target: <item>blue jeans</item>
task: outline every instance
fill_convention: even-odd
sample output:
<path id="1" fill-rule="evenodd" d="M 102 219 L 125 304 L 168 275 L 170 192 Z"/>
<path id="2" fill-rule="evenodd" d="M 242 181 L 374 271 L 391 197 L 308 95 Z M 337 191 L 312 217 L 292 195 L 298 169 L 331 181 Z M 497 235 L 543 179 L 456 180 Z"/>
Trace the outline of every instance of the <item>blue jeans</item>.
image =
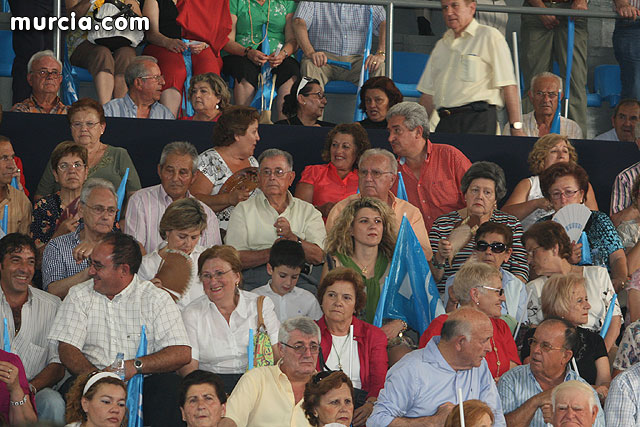
<path id="1" fill-rule="evenodd" d="M 35 396 L 37 412 L 38 412 L 38 419 L 41 420 L 52 421 L 59 425 L 63 425 L 65 422 L 65 402 L 60 393 L 50 388 L 45 388 L 36 392 Z"/>
<path id="2" fill-rule="evenodd" d="M 617 19 L 612 39 L 615 56 L 620 66 L 621 74 L 622 98 L 629 98 L 640 99 L 640 22 L 627 20 Z"/>

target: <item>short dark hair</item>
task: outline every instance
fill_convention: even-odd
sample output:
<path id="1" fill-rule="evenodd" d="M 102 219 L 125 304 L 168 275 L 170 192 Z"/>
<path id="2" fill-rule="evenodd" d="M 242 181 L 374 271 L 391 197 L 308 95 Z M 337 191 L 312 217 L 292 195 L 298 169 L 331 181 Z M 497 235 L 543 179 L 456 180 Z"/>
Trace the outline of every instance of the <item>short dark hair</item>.
<path id="1" fill-rule="evenodd" d="M 316 410 L 320 403 L 320 399 L 331 390 L 340 388 L 343 384 L 347 384 L 351 394 L 352 402 L 354 398 L 354 391 L 352 383 L 349 377 L 343 371 L 321 371 L 313 376 L 305 385 L 304 396 L 303 401 L 301 406 L 307 418 L 312 426 L 319 426 L 320 422 L 316 414 Z"/>
<path id="2" fill-rule="evenodd" d="M 334 137 L 338 134 L 346 134 L 353 137 L 355 147 L 355 157 L 352 169 L 356 168 L 360 157 L 362 153 L 371 147 L 368 134 L 364 128 L 357 122 L 355 123 L 338 124 L 326 136 L 322 152 L 322 159 L 327 162 L 330 162 L 330 150 Z"/>
<path id="3" fill-rule="evenodd" d="M 317 298 L 321 306 L 324 295 L 328 287 L 339 281 L 345 281 L 353 284 L 355 297 L 355 305 L 354 310 L 356 315 L 362 311 L 366 304 L 366 295 L 364 283 L 361 275 L 350 268 L 342 267 L 338 267 L 331 271 L 323 278 L 318 286 L 317 293 Z"/>
<path id="4" fill-rule="evenodd" d="M 298 112 L 298 100 L 297 98 L 299 94 L 306 95 L 311 92 L 311 86 L 315 84 L 319 85 L 322 89 L 322 84 L 316 79 L 307 77 L 303 77 L 299 79 L 292 85 L 290 93 L 285 95 L 284 98 L 282 109 L 283 114 L 290 118 L 296 116 Z M 306 78 L 307 84 L 298 92 L 299 84 Z"/>
<path id="5" fill-rule="evenodd" d="M 463 176 L 461 180 L 461 190 L 464 195 L 473 181 L 480 178 L 492 180 L 494 182 L 496 203 L 505 197 L 507 191 L 506 186 L 506 179 L 503 169 L 495 163 L 486 161 L 479 161 L 473 163 Z"/>
<path id="6" fill-rule="evenodd" d="M 249 126 L 253 123 L 259 121 L 260 116 L 258 112 L 255 108 L 246 106 L 234 105 L 225 109 L 220 116 L 213 131 L 213 147 L 229 146 L 235 142 L 235 136 L 240 136 L 245 135 Z"/>
<path id="7" fill-rule="evenodd" d="M 128 265 L 129 267 L 130 274 L 135 274 L 138 272 L 142 259 L 142 254 L 138 242 L 130 235 L 119 232 L 114 232 L 112 231 L 104 236 L 100 242 L 112 246 L 112 253 L 111 258 L 115 266 L 116 265 Z"/>
<path id="8" fill-rule="evenodd" d="M 184 407 L 186 400 L 186 394 L 191 386 L 203 384 L 208 384 L 214 387 L 217 396 L 221 404 L 225 404 L 227 400 L 227 396 L 224 390 L 224 384 L 219 376 L 211 372 L 198 369 L 185 376 L 181 381 L 178 392 L 179 406 Z"/>
<path id="9" fill-rule="evenodd" d="M 550 250 L 556 245 L 558 245 L 558 254 L 561 258 L 568 259 L 571 255 L 572 252 L 570 239 L 563 226 L 556 222 L 551 220 L 550 220 L 533 224 L 524 233 L 521 240 L 524 245 L 527 240 L 533 240 L 545 250 Z"/>
<path id="10" fill-rule="evenodd" d="M 550 187 L 554 184 L 557 179 L 567 176 L 571 176 L 574 177 L 578 185 L 579 189 L 583 191 L 584 197 L 583 202 L 586 202 L 589 185 L 589 177 L 586 171 L 582 167 L 575 163 L 569 162 L 560 162 L 550 166 L 540 174 L 540 185 L 543 196 L 550 200 Z"/>
<path id="11" fill-rule="evenodd" d="M 87 149 L 83 146 L 73 141 L 69 140 L 60 143 L 55 147 L 51 154 L 50 159 L 50 164 L 53 170 L 55 171 L 62 157 L 69 155 L 75 155 L 79 157 L 88 168 L 88 154 Z"/>
<path id="12" fill-rule="evenodd" d="M 513 246 L 513 233 L 510 227 L 504 224 L 488 221 L 479 226 L 476 232 L 475 237 L 475 241 L 477 242 L 479 238 L 489 233 L 501 234 L 504 238 L 504 242 L 508 249 Z"/>
<path id="13" fill-rule="evenodd" d="M 289 240 L 283 240 L 278 240 L 273 244 L 271 248 L 268 262 L 272 268 L 275 268 L 283 265 L 292 268 L 302 268 L 305 263 L 305 254 L 300 243 Z"/>
<path id="14" fill-rule="evenodd" d="M 0 239 L 0 263 L 4 262 L 5 255 L 22 252 L 26 248 L 32 251 L 37 258 L 37 250 L 35 245 L 32 239 L 27 235 L 15 232 L 13 233 L 7 234 L 4 238 Z"/>
<path id="15" fill-rule="evenodd" d="M 82 110 L 93 109 L 97 113 L 100 123 L 104 124 L 106 121 L 104 110 L 101 104 L 95 100 L 91 98 L 82 98 L 72 104 L 68 109 L 67 114 L 67 119 L 70 124 L 72 123 L 73 117 L 75 114 Z"/>
<path id="16" fill-rule="evenodd" d="M 360 103 L 359 108 L 364 112 L 366 108 L 365 98 L 367 89 L 378 89 L 383 91 L 386 95 L 389 101 L 388 104 L 388 108 L 389 108 L 403 101 L 403 93 L 399 90 L 391 79 L 385 76 L 376 76 L 378 77 L 373 77 L 367 80 L 363 85 L 360 92 Z"/>

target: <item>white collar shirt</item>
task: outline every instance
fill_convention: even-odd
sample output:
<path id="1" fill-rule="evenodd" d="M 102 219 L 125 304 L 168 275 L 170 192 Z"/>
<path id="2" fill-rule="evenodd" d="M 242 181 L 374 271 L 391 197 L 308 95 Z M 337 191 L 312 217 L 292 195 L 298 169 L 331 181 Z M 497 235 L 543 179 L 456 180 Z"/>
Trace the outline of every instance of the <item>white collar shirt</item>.
<path id="1" fill-rule="evenodd" d="M 289 292 L 282 296 L 273 291 L 270 280 L 267 284 L 251 291 L 257 294 L 269 297 L 274 304 L 276 314 L 281 322 L 292 317 L 301 316 L 307 316 L 317 321 L 322 317 L 323 313 L 319 304 L 315 296 L 310 292 L 297 286 L 292 288 Z"/>

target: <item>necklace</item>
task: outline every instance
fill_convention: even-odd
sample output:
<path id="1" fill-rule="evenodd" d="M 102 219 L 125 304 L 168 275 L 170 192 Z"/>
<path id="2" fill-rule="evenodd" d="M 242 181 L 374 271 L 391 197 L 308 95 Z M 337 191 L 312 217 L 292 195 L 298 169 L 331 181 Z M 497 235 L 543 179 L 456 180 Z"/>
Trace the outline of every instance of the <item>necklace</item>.
<path id="1" fill-rule="evenodd" d="M 259 43 L 256 43 L 254 39 L 253 30 L 252 16 L 251 11 L 251 1 L 253 0 L 248 0 L 248 11 L 250 22 L 250 33 L 251 43 L 257 46 L 261 44 L 267 37 L 270 17 L 270 10 L 271 0 L 268 0 L 268 4 L 267 17 L 265 32 L 264 36 Z"/>
<path id="2" fill-rule="evenodd" d="M 341 362 L 344 350 L 345 350 L 346 345 L 349 341 L 349 337 L 348 334 L 342 345 L 340 351 L 338 351 L 335 345 L 335 336 L 333 336 L 332 342 L 332 346 L 335 351 L 336 355 L 338 359 L 338 366 L 339 370 L 343 371 L 343 366 Z"/>
<path id="3" fill-rule="evenodd" d="M 499 357 L 498 350 L 494 339 L 492 336 L 491 340 L 492 346 L 496 356 L 496 362 L 497 368 L 496 377 L 500 377 L 500 369 L 501 363 Z"/>

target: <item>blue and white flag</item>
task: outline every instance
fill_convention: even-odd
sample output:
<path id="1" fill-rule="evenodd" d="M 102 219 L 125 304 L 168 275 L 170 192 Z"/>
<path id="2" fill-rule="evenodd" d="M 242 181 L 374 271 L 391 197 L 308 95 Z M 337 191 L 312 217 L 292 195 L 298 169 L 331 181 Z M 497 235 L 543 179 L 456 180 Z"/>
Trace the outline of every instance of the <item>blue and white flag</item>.
<path id="1" fill-rule="evenodd" d="M 270 111 L 272 99 L 277 93 L 273 76 L 271 64 L 267 60 L 261 67 L 259 83 L 256 93 L 252 102 L 251 106 L 261 112 L 266 111 Z M 261 44 L 261 52 L 268 56 L 271 52 L 270 44 L 267 32 L 267 25 L 263 23 L 262 28 L 263 40 Z M 279 48 L 275 51 L 279 53 Z"/>
<path id="2" fill-rule="evenodd" d="M 365 64 L 370 52 L 372 42 L 373 20 L 373 8 L 371 5 L 369 8 L 369 20 L 368 27 L 362 61 L 362 65 L 359 82 L 356 95 L 356 105 L 354 113 L 354 122 L 359 122 L 365 118 L 365 113 L 360 109 L 358 100 L 360 99 L 360 95 L 361 89 L 363 85 L 369 78 L 369 71 Z"/>
<path id="3" fill-rule="evenodd" d="M 403 178 L 401 172 L 398 172 L 398 184 L 396 197 L 403 200 L 408 202 L 408 198 Z"/>
<path id="4" fill-rule="evenodd" d="M 4 318 L 3 342 L 3 350 L 10 353 L 11 352 L 10 335 L 9 336 L 8 322 L 7 318 Z"/>
<path id="5" fill-rule="evenodd" d="M 143 427 L 143 384 L 144 378 L 143 374 L 136 374 L 129 380 L 127 388 L 127 399 L 126 404 L 129 414 L 128 427 Z M 146 328 L 144 324 L 141 329 L 140 343 L 136 355 L 136 359 L 147 355 L 147 345 Z"/>
<path id="6" fill-rule="evenodd" d="M 421 336 L 435 317 L 445 313 L 443 305 L 422 248 L 406 216 L 403 216 L 389 272 L 379 300 L 374 321 L 375 326 L 382 327 L 382 319 L 402 319 Z"/>
<path id="7" fill-rule="evenodd" d="M 553 120 L 550 127 L 549 133 L 558 134 L 560 134 L 560 129 L 561 121 L 560 123 L 561 111 L 561 93 L 559 90 L 558 95 L 557 104 Z"/>
<path id="8" fill-rule="evenodd" d="M 118 209 L 117 218 L 118 222 L 120 218 L 120 211 L 122 208 L 123 202 L 126 195 L 126 185 L 128 180 L 129 172 L 129 168 L 126 169 L 120 184 L 117 190 L 117 207 Z"/>
<path id="9" fill-rule="evenodd" d="M 4 206 L 3 216 L 1 220 L 0 221 L 0 238 L 5 236 L 7 234 L 8 230 L 8 205 Z"/>
<path id="10" fill-rule="evenodd" d="M 191 41 L 183 38 L 182 41 L 189 47 L 182 52 L 185 67 L 186 75 L 185 81 L 183 86 L 183 90 L 181 104 L 182 111 L 185 116 L 192 117 L 194 114 L 194 110 L 190 101 L 188 93 L 189 93 L 190 81 L 193 74 L 193 70 L 191 48 Z"/>

